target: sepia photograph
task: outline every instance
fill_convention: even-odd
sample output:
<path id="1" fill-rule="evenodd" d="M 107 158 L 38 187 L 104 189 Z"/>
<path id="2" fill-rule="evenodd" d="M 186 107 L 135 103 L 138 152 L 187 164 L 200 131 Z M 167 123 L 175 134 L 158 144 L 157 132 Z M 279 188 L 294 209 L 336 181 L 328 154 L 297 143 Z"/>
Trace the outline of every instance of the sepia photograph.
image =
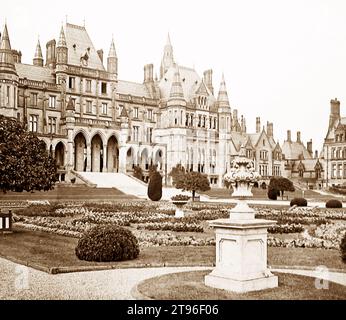
<path id="1" fill-rule="evenodd" d="M 119 313 L 128 316 L 147 316 L 153 319 L 170 315 L 187 319 L 197 315 L 216 318 L 223 315 L 222 303 L 241 300 L 339 300 L 346 301 L 346 4 L 343 0 L 243 0 L 163 0 L 35 1 L 14 0 L 1 3 L 0 17 L 0 300 L 60 300 L 128 300 Z"/>

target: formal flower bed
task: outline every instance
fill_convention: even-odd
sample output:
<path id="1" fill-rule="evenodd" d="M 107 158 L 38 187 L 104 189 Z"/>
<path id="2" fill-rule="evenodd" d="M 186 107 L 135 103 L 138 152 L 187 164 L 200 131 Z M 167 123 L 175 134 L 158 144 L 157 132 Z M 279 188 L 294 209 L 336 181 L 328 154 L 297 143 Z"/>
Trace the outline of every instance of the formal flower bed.
<path id="1" fill-rule="evenodd" d="M 202 232 L 204 231 L 202 226 L 196 223 L 173 222 L 172 222 L 163 222 L 159 223 L 151 223 L 139 224 L 136 229 L 143 230 L 141 229 L 148 230 L 158 230 L 165 231 L 186 232 Z"/>
<path id="2" fill-rule="evenodd" d="M 155 203 L 147 201 L 129 202 L 79 203 L 70 202 L 47 205 L 32 205 L 19 211 L 14 215 L 15 221 L 18 225 L 33 230 L 39 230 L 74 237 L 79 237 L 81 233 L 96 225 L 108 224 L 129 227 L 138 234 L 141 246 L 155 245 L 196 245 L 200 246 L 216 244 L 214 238 L 204 238 L 213 232 L 207 229 L 205 221 L 229 217 L 229 210 L 233 205 L 202 203 L 188 203 L 185 207 L 190 210 L 186 217 L 177 220 L 174 216 L 175 206 L 170 202 L 161 202 Z M 294 247 L 331 248 L 337 249 L 345 230 L 346 211 L 342 209 L 323 209 L 313 208 L 275 209 L 268 207 L 255 208 L 257 218 L 277 220 L 277 225 L 268 229 L 268 233 L 275 234 L 299 233 L 299 238 L 293 239 L 284 235 L 280 236 L 269 236 L 268 241 L 269 246 Z M 183 233 L 196 232 L 196 236 L 192 237 Z M 203 231 L 209 232 L 203 235 Z"/>
<path id="3" fill-rule="evenodd" d="M 277 233 L 299 233 L 305 230 L 301 224 L 285 224 L 283 225 L 275 225 L 271 227 L 268 228 L 268 233 L 274 234 Z"/>
<path id="4" fill-rule="evenodd" d="M 336 223 L 330 223 L 318 226 L 314 231 L 314 236 L 323 239 L 333 241 L 340 243 L 342 239 L 346 232 L 346 223 L 344 222 L 340 222 Z"/>
<path id="5" fill-rule="evenodd" d="M 208 246 L 215 245 L 215 240 L 213 237 L 205 238 L 199 238 L 192 236 L 184 236 L 178 235 L 171 233 L 148 233 L 141 231 L 133 232 L 139 241 L 140 246 L 144 247 L 159 246 Z"/>

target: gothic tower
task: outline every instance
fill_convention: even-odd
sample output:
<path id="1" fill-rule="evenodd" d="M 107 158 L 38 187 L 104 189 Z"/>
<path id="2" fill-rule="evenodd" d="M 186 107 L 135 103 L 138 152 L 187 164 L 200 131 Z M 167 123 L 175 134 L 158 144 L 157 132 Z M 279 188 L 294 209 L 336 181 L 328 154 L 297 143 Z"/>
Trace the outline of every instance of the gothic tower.
<path id="1" fill-rule="evenodd" d="M 112 40 L 107 60 L 107 70 L 108 72 L 116 75 L 117 77 L 118 73 L 118 60 L 115 47 L 114 40 L 113 38 Z"/>
<path id="2" fill-rule="evenodd" d="M 68 52 L 68 49 L 65 36 L 65 35 L 63 27 L 61 27 L 60 35 L 57 47 L 56 48 L 56 80 L 57 84 L 60 86 L 60 91 L 61 97 L 60 95 L 61 106 L 63 114 L 64 115 L 67 100 L 66 99 L 66 92 L 68 76 L 67 75 Z"/>
<path id="3" fill-rule="evenodd" d="M 174 60 L 173 51 L 173 47 L 172 47 L 169 34 L 168 35 L 167 42 L 164 49 L 164 54 L 161 62 L 160 73 L 160 79 L 162 79 L 167 70 L 175 64 Z"/>
<path id="4" fill-rule="evenodd" d="M 19 79 L 16 70 L 12 51 L 8 32 L 7 25 L 5 24 L 1 39 L 0 46 L 0 114 L 2 114 L 11 117 L 17 117 L 18 92 L 18 85 Z"/>

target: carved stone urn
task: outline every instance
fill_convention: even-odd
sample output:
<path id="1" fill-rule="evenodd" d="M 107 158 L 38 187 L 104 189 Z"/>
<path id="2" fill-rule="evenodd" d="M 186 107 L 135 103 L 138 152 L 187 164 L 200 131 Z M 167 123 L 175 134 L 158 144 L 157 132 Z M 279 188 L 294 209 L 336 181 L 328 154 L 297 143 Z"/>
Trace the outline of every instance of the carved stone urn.
<path id="1" fill-rule="evenodd" d="M 236 197 L 238 200 L 236 207 L 230 210 L 230 217 L 227 219 L 219 219 L 210 222 L 210 226 L 215 229 L 216 237 L 216 266 L 212 272 L 204 278 L 207 286 L 241 293 L 278 287 L 278 277 L 273 275 L 267 267 L 267 228 L 274 225 L 277 222 L 260 219 L 255 219 L 255 210 L 249 207 L 245 199 L 252 196 L 251 189 L 254 183 L 260 179 L 260 175 L 255 171 L 254 162 L 246 157 L 246 149 L 242 145 L 240 153 L 232 162 L 230 171 L 224 176 L 224 180 L 230 183 L 233 187 L 234 191 L 231 197 Z"/>

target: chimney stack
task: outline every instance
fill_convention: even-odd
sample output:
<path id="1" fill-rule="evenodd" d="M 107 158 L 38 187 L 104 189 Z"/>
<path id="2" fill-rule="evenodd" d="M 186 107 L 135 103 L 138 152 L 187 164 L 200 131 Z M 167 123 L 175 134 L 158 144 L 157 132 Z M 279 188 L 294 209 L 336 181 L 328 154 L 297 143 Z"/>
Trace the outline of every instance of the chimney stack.
<path id="1" fill-rule="evenodd" d="M 338 99 L 336 97 L 333 101 L 333 98 L 330 102 L 330 115 L 329 124 L 329 128 L 331 128 L 336 120 L 340 118 L 340 101 L 336 100 Z"/>
<path id="2" fill-rule="evenodd" d="M 287 132 L 287 141 L 290 142 L 291 142 L 291 132 L 289 129 Z"/>
<path id="3" fill-rule="evenodd" d="M 297 131 L 297 142 L 300 143 L 301 143 L 301 132 L 299 131 Z"/>
<path id="4" fill-rule="evenodd" d="M 309 142 L 307 142 L 307 149 L 311 156 L 313 155 L 312 143 L 312 139 L 311 138 Z"/>
<path id="5" fill-rule="evenodd" d="M 260 133 L 261 128 L 260 117 L 256 117 L 256 133 Z"/>
<path id="6" fill-rule="evenodd" d="M 204 82 L 207 87 L 212 93 L 213 95 L 214 93 L 214 92 L 212 77 L 213 73 L 212 69 L 208 69 L 210 70 L 206 70 L 203 75 L 204 75 L 203 80 L 204 78 Z"/>
<path id="7" fill-rule="evenodd" d="M 54 69 L 56 65 L 56 41 L 54 40 L 50 40 L 52 41 L 47 42 L 46 47 L 46 66 L 52 69 Z"/>
<path id="8" fill-rule="evenodd" d="M 153 74 L 153 64 L 148 64 L 144 66 L 144 83 L 152 82 L 154 81 Z"/>
<path id="9" fill-rule="evenodd" d="M 318 157 L 318 152 L 319 151 L 315 150 L 315 159 L 319 158 Z"/>
<path id="10" fill-rule="evenodd" d="M 267 122 L 267 133 L 268 137 L 273 137 L 273 123 L 271 123 Z"/>

